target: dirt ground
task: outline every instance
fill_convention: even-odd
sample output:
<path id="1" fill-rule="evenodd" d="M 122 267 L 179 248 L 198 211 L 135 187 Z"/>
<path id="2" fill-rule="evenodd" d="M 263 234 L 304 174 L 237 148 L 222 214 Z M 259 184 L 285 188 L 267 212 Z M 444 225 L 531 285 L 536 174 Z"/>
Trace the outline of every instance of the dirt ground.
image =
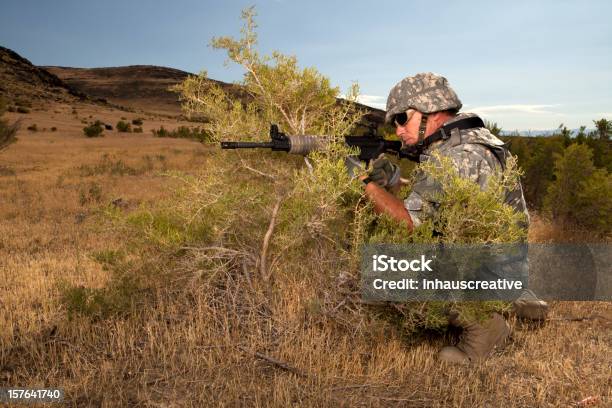
<path id="1" fill-rule="evenodd" d="M 434 355 L 449 338 L 435 337 L 411 343 L 386 327 L 364 334 L 360 328 L 344 329 L 330 316 L 311 322 L 301 316 L 301 294 L 309 290 L 289 281 L 287 295 L 269 312 L 276 327 L 282 327 L 270 344 L 262 345 L 253 328 L 253 338 L 240 336 L 233 325 L 241 316 L 216 304 L 192 282 L 188 300 L 167 297 L 136 316 L 97 322 L 69 319 L 59 297 L 61 284 L 93 288 L 105 286 L 110 274 L 91 254 L 121 246 L 125 237 L 98 221 L 101 208 L 113 202 L 127 212 L 171 198 L 178 181 L 166 174 L 173 169 L 193 174 L 201 171 L 211 148 L 190 140 L 153 138 L 151 130 L 163 126 L 170 129 L 185 123 L 173 119 L 82 104 L 57 104 L 34 108 L 30 114 L 7 114 L 9 120 L 22 120 L 17 143 L 0 153 L 0 386 L 63 387 L 69 406 L 305 406 L 510 407 L 609 406 L 612 402 L 612 307 L 606 302 L 557 302 L 552 305 L 550 322 L 536 328 L 510 319 L 514 330 L 510 343 L 483 364 L 470 367 L 451 367 L 439 364 Z M 144 120 L 143 134 L 105 131 L 102 138 L 85 138 L 82 132 L 85 123 L 99 119 L 114 126 L 120 118 Z M 564 233 L 535 216 L 530 232 L 530 241 L 544 242 L 557 239 Z M 248 315 L 251 322 L 261 322 L 261 316 Z M 37 125 L 37 132 L 26 130 L 32 123 Z"/>

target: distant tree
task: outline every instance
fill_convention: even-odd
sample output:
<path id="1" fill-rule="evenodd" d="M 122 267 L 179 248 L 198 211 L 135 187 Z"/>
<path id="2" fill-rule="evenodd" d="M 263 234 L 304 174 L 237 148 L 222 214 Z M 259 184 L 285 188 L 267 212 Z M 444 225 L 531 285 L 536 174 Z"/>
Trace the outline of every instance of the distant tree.
<path id="1" fill-rule="evenodd" d="M 612 133 L 612 121 L 611 121 L 604 118 L 601 119 L 596 121 L 594 120 L 593 122 L 595 125 L 599 139 L 604 140 L 609 140 Z"/>
<path id="2" fill-rule="evenodd" d="M 570 129 L 569 129 L 562 123 L 561 123 L 558 128 L 556 133 L 560 135 L 562 138 L 565 146 L 567 147 L 572 142 L 571 137 L 572 133 Z"/>
<path id="3" fill-rule="evenodd" d="M 575 141 L 578 143 L 585 143 L 585 142 L 587 138 L 586 130 L 586 126 L 582 125 L 584 126 L 580 126 L 579 130 L 576 136 Z"/>
<path id="4" fill-rule="evenodd" d="M 554 179 L 554 172 L 555 154 L 562 154 L 564 150 L 564 142 L 560 136 L 552 136 L 548 137 L 536 137 L 528 139 L 528 147 L 522 161 L 519 156 L 519 164 L 525 173 L 523 180 L 524 192 L 527 202 L 531 208 L 537 209 L 541 209 L 547 192 L 548 187 Z"/>
<path id="5" fill-rule="evenodd" d="M 580 225 L 590 228 L 594 231 L 606 234 L 610 233 L 612 229 L 612 174 L 604 169 L 596 169 L 590 177 L 584 180 L 581 184 L 581 188 L 578 192 L 578 201 L 579 209 L 577 216 Z"/>
<path id="6" fill-rule="evenodd" d="M 544 206 L 554 219 L 575 224 L 594 229 L 600 232 L 610 228 L 610 217 L 612 213 L 612 180 L 609 173 L 604 169 L 597 169 L 592 162 L 593 152 L 588 146 L 579 144 L 572 144 L 565 151 L 563 155 L 555 155 L 555 163 L 554 170 L 555 180 L 549 187 Z"/>
<path id="7" fill-rule="evenodd" d="M 502 131 L 502 128 L 498 126 L 496 122 L 485 121 L 485 127 L 494 135 L 499 137 Z"/>
<path id="8" fill-rule="evenodd" d="M 586 144 L 593 150 L 593 161 L 595 166 L 599 168 L 603 168 L 612 173 L 612 150 L 610 146 L 612 142 L 610 140 L 602 139 L 596 137 L 594 138 L 586 138 Z"/>
<path id="9" fill-rule="evenodd" d="M 573 144 L 567 148 L 563 155 L 555 154 L 554 172 L 555 180 L 549 187 L 545 202 L 545 208 L 552 214 L 553 218 L 573 221 L 576 221 L 576 215 L 578 196 L 578 192 L 580 189 L 580 183 L 585 179 L 590 177 L 595 170 L 595 167 L 592 161 L 592 150 L 583 145 Z"/>

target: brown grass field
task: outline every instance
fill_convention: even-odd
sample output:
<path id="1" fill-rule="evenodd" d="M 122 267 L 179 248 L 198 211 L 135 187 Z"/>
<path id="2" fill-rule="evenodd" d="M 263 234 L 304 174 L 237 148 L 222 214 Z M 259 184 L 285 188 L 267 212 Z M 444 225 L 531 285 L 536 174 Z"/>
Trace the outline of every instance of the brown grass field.
<path id="1" fill-rule="evenodd" d="M 180 264 L 164 284 L 155 286 L 135 312 L 100 320 L 67 314 L 61 288 L 67 285 L 102 289 L 113 277 L 95 255 L 127 245 L 124 233 L 104 220 L 103 209 L 113 200 L 124 214 L 172 199 L 178 180 L 162 175 L 162 171 L 176 170 L 195 174 L 209 170 L 223 155 L 191 140 L 153 138 L 150 130 L 163 124 L 168 129 L 181 124 L 175 120 L 87 105 L 56 104 L 33 110 L 29 115 L 7 114 L 8 119 L 22 119 L 19 141 L 0 154 L 0 387 L 62 387 L 66 392 L 66 406 L 141 406 L 152 407 L 215 406 L 280 406 L 525 407 L 612 406 L 612 307 L 606 302 L 557 302 L 552 304 L 550 320 L 538 328 L 509 318 L 514 330 L 509 344 L 484 363 L 469 367 L 450 367 L 435 360 L 436 351 L 451 339 L 446 336 L 405 337 L 390 323 L 372 318 L 361 305 L 330 297 L 320 309 L 304 306 L 315 293 L 326 292 L 326 280 L 313 276 L 281 275 L 276 278 L 277 291 L 271 298 L 247 267 L 241 275 L 227 273 L 211 285 L 206 278 L 207 271 Z M 114 125 L 122 116 L 128 119 L 144 117 L 144 134 L 105 132 L 105 138 L 84 138 L 81 120 L 100 119 Z M 547 242 L 563 239 L 583 239 L 535 217 L 530 232 L 531 242 Z M 152 254 L 151 261 L 163 263 L 163 254 Z M 35 122 L 38 132 L 25 130 Z"/>

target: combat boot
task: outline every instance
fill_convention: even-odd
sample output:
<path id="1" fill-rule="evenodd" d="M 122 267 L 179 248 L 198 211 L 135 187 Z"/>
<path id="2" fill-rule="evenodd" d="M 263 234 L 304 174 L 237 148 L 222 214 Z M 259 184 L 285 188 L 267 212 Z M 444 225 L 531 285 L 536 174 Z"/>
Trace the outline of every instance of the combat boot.
<path id="1" fill-rule="evenodd" d="M 448 346 L 441 349 L 438 356 L 441 361 L 452 363 L 461 363 L 466 364 L 484 360 L 492 353 L 495 347 L 503 345 L 503 344 L 510 333 L 510 329 L 504 318 L 499 313 L 493 313 L 491 318 L 481 323 L 477 322 L 465 322 L 455 318 L 451 320 L 451 324 L 464 328 L 459 343 L 455 346 Z"/>
<path id="2" fill-rule="evenodd" d="M 513 310 L 518 318 L 526 319 L 536 321 L 544 321 L 547 316 L 549 307 L 547 303 L 537 297 L 533 291 L 527 289 L 522 292 L 520 297 L 513 302 Z"/>

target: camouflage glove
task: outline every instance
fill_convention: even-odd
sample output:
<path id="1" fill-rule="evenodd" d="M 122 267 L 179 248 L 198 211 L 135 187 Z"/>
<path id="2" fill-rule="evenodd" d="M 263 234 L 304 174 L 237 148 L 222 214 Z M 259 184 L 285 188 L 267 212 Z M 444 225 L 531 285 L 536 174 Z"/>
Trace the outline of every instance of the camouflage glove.
<path id="1" fill-rule="evenodd" d="M 400 182 L 400 170 L 398 166 L 394 164 L 382 153 L 377 159 L 372 162 L 372 169 L 369 171 L 368 176 L 369 180 L 376 183 L 379 187 L 389 188 L 393 187 Z"/>

